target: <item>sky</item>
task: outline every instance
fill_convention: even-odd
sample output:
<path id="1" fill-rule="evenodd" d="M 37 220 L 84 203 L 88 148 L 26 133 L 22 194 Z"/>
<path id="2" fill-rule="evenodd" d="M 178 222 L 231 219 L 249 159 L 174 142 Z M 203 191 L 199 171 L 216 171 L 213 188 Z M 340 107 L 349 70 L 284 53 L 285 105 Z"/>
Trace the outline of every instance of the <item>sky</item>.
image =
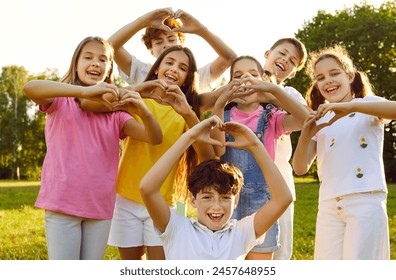
<path id="1" fill-rule="evenodd" d="M 291 37 L 317 14 L 318 10 L 323 10 L 331 13 L 351 7 L 355 4 L 359 4 L 362 0 L 310 0 L 302 1 L 290 0 L 274 1 L 252 0 L 236 1 L 226 0 L 86 0 L 14 0 L 3 2 L 0 12 L 1 39 L 0 60 L 0 67 L 13 65 L 24 66 L 26 70 L 32 74 L 37 74 L 50 69 L 57 69 L 60 76 L 64 75 L 69 66 L 74 50 L 81 40 L 88 36 L 99 36 L 106 39 L 123 26 L 150 11 L 160 8 L 171 7 L 174 11 L 181 9 L 189 13 L 201 22 L 212 32 L 217 35 L 239 55 L 252 55 L 260 61 L 264 60 L 263 54 L 276 40 L 282 37 Z M 185 43 L 194 53 L 199 67 L 215 59 L 217 55 L 206 41 L 194 34 L 187 34 Z M 153 62 L 153 58 L 141 41 L 142 30 L 126 43 L 125 47 L 142 61 Z M 365 1 L 377 7 L 386 0 Z"/>

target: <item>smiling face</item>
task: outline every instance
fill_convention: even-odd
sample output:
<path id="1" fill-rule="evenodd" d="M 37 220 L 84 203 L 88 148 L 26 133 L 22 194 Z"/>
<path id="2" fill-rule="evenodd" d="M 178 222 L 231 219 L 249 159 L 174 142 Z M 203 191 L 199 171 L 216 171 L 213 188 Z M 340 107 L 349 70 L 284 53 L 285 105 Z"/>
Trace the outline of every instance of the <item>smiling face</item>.
<path id="1" fill-rule="evenodd" d="M 301 58 L 297 49 L 293 44 L 289 43 L 282 43 L 273 49 L 265 52 L 265 56 L 266 60 L 264 65 L 264 69 L 274 74 L 277 78 L 277 82 L 278 84 L 290 77 L 294 77 L 300 62 Z"/>
<path id="2" fill-rule="evenodd" d="M 189 59 L 186 53 L 181 50 L 176 50 L 178 51 L 173 51 L 167 54 L 161 62 L 158 68 L 158 79 L 164 79 L 168 85 L 178 85 L 180 88 L 186 80 L 189 68 Z"/>
<path id="3" fill-rule="evenodd" d="M 327 101 L 331 103 L 342 102 L 346 102 L 352 100 L 351 85 L 353 78 L 345 72 L 345 71 L 340 65 L 334 58 L 324 58 L 316 63 L 315 68 L 315 75 L 316 85 L 319 90 L 321 94 Z"/>
<path id="4" fill-rule="evenodd" d="M 104 81 L 108 75 L 111 68 L 110 51 L 105 48 L 100 42 L 96 41 L 90 41 L 84 45 L 78 58 L 77 63 L 77 71 L 78 77 L 82 85 L 87 86 L 94 85 Z"/>
<path id="5" fill-rule="evenodd" d="M 212 187 L 207 187 L 198 192 L 195 197 L 191 195 L 190 200 L 193 207 L 197 209 L 197 216 L 200 223 L 204 225 L 208 228 L 213 231 L 217 231 L 223 229 L 226 225 L 230 218 L 238 202 L 238 196 L 231 193 L 221 194 Z"/>

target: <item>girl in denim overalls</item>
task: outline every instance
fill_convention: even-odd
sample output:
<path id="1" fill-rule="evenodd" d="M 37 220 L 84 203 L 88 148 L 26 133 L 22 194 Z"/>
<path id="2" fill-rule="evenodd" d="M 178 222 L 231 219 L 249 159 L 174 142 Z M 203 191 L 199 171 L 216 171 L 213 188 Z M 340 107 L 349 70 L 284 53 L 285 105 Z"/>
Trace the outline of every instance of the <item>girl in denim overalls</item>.
<path id="1" fill-rule="evenodd" d="M 230 83 L 224 87 L 224 91 L 217 101 L 213 112 L 226 122 L 231 121 L 241 123 L 249 127 L 263 143 L 273 160 L 274 159 L 277 139 L 283 135 L 301 129 L 301 125 L 308 113 L 304 107 L 284 92 L 282 88 L 269 81 L 271 76 L 265 74 L 259 62 L 251 56 L 241 56 L 235 60 L 231 66 Z M 254 158 L 248 151 L 230 148 L 218 147 L 216 151 L 217 155 L 239 167 L 243 173 L 245 183 L 239 197 L 239 201 L 232 218 L 239 220 L 254 213 L 270 199 L 269 189 L 261 172 Z M 266 233 L 265 241 L 251 250 L 245 259 L 272 259 L 274 251 L 279 249 L 278 235 L 279 227 L 277 221 Z M 284 112 L 271 104 L 264 104 L 257 101 L 263 99 L 263 95 L 269 92 L 275 96 L 283 106 L 290 114 Z M 230 136 L 213 129 L 212 137 L 225 141 L 234 141 Z M 267 81 L 263 81 L 261 77 L 266 77 Z"/>

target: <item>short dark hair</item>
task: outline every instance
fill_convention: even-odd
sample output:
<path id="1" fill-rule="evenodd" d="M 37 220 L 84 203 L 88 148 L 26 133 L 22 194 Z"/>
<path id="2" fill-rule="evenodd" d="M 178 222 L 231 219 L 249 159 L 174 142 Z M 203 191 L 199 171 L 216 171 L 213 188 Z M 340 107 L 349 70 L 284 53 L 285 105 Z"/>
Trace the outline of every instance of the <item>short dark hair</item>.
<path id="1" fill-rule="evenodd" d="M 243 175 L 240 169 L 234 165 L 226 161 L 219 159 L 211 159 L 201 163 L 195 168 L 191 174 L 188 179 L 188 188 L 191 194 L 195 197 L 202 190 L 209 187 L 213 187 L 215 190 L 221 194 L 231 193 L 237 195 L 240 191 L 242 187 L 244 182 Z"/>

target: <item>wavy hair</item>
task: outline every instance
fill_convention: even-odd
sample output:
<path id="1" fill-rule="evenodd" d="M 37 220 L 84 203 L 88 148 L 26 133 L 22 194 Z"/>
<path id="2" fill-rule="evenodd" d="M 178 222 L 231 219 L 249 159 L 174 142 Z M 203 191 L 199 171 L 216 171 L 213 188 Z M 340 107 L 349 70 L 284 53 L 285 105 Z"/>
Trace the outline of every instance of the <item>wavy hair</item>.
<path id="1" fill-rule="evenodd" d="M 317 82 L 315 78 L 315 68 L 317 63 L 327 58 L 334 59 L 340 66 L 344 70 L 346 74 L 354 78 L 351 84 L 351 92 L 353 98 L 362 98 L 369 95 L 375 95 L 373 88 L 365 72 L 363 72 L 356 69 L 350 56 L 345 47 L 338 45 L 327 47 L 310 53 L 310 57 L 307 64 L 306 72 L 311 80 L 311 84 L 306 94 L 306 99 L 308 104 L 313 110 L 317 110 L 320 104 L 326 103 L 325 98 L 321 94 L 317 86 Z"/>

